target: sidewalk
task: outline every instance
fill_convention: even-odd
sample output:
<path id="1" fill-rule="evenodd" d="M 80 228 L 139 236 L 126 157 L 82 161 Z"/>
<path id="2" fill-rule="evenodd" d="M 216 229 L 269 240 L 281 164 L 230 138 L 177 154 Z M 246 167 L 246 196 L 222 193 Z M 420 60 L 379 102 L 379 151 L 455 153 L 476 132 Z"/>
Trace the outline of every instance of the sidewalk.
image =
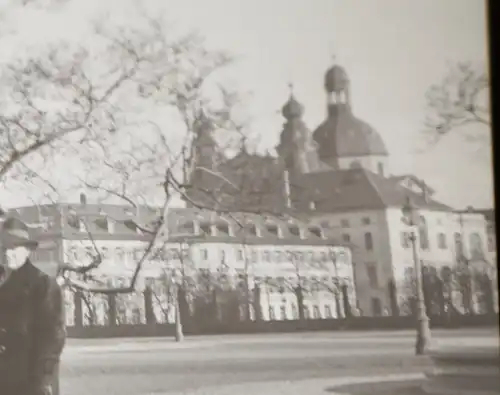
<path id="1" fill-rule="evenodd" d="M 161 392 L 149 393 L 145 393 L 140 395 L 232 395 L 236 394 L 241 395 L 253 395 L 257 394 L 262 395 L 323 395 L 327 394 L 334 395 L 348 395 L 340 392 L 336 392 L 335 388 L 347 385 L 399 381 L 407 381 L 424 379 L 424 374 L 395 374 L 391 375 L 366 377 L 350 377 L 326 379 L 313 379 L 297 381 L 262 382 L 254 383 L 246 383 L 217 387 L 208 387 L 191 391 L 160 393 Z"/>

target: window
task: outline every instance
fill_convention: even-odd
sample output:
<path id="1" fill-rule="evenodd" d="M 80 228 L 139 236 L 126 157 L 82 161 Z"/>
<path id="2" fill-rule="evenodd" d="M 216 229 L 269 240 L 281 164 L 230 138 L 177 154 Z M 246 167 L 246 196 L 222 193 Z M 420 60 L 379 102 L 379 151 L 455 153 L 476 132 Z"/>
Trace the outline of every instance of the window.
<path id="1" fill-rule="evenodd" d="M 309 319 L 310 317 L 310 311 L 308 306 L 304 306 L 303 311 L 304 309 L 304 315 L 305 319 Z"/>
<path id="2" fill-rule="evenodd" d="M 364 236 L 365 242 L 365 247 L 367 251 L 372 251 L 373 249 L 373 238 L 371 233 L 370 232 L 366 232 Z"/>
<path id="3" fill-rule="evenodd" d="M 321 315 L 319 306 L 315 305 L 314 307 L 313 305 L 313 318 L 316 319 L 320 319 L 322 318 Z"/>
<path id="4" fill-rule="evenodd" d="M 226 255 L 225 250 L 221 249 L 220 251 L 220 255 L 221 261 L 225 261 L 226 257 Z"/>
<path id="5" fill-rule="evenodd" d="M 291 235 L 295 236 L 300 237 L 300 231 L 299 227 L 295 225 L 291 225 L 290 227 L 289 225 L 289 231 Z"/>
<path id="6" fill-rule="evenodd" d="M 105 259 L 109 258 L 109 251 L 107 247 L 102 247 L 100 251 L 100 253 L 103 259 Z M 87 251 L 93 251 L 92 247 L 86 247 L 86 249 L 90 249 Z M 90 253 L 94 255 L 96 253 Z"/>
<path id="7" fill-rule="evenodd" d="M 376 267 L 377 266 L 373 263 L 369 263 L 366 265 L 367 275 L 370 286 L 374 288 L 378 287 L 378 277 Z"/>
<path id="8" fill-rule="evenodd" d="M 321 238 L 323 238 L 323 233 L 321 228 L 317 227 L 310 227 L 309 230 L 314 236 Z"/>
<path id="9" fill-rule="evenodd" d="M 319 292 L 320 290 L 320 283 L 316 277 L 312 277 L 310 281 L 310 290 L 313 292 Z"/>
<path id="10" fill-rule="evenodd" d="M 266 227 L 267 231 L 272 235 L 275 236 L 280 237 L 279 231 L 279 227 L 275 224 L 267 224 Z"/>
<path id="11" fill-rule="evenodd" d="M 68 224 L 72 227 L 76 229 L 80 229 L 80 217 L 76 214 L 73 213 L 73 214 L 68 215 L 67 220 Z"/>
<path id="12" fill-rule="evenodd" d="M 228 223 L 224 222 L 218 222 L 216 226 L 217 234 L 221 236 L 230 235 L 230 231 Z"/>
<path id="13" fill-rule="evenodd" d="M 443 233 L 439 233 L 438 236 L 438 248 L 442 249 L 446 249 L 447 247 L 446 239 L 446 235 Z"/>
<path id="14" fill-rule="evenodd" d="M 292 304 L 291 308 L 292 312 L 292 318 L 294 319 L 298 319 L 299 317 L 297 306 L 298 305 Z"/>
<path id="15" fill-rule="evenodd" d="M 266 250 L 262 252 L 263 261 L 266 262 L 270 262 L 270 252 Z"/>
<path id="16" fill-rule="evenodd" d="M 404 248 L 410 248 L 411 244 L 410 235 L 408 232 L 403 232 L 405 231 L 401 232 L 401 246 Z"/>
<path id="17" fill-rule="evenodd" d="M 238 249 L 237 254 L 237 259 L 240 261 L 244 260 L 244 256 L 243 251 L 242 249 Z"/>
<path id="18" fill-rule="evenodd" d="M 258 255 L 256 250 L 252 250 L 251 253 L 251 261 L 255 263 L 256 262 L 258 261 Z"/>
<path id="19" fill-rule="evenodd" d="M 350 240 L 350 235 L 348 234 L 342 234 L 342 238 L 343 242 L 348 243 L 350 243 L 351 239 Z"/>
<path id="20" fill-rule="evenodd" d="M 370 217 L 363 217 L 362 220 L 362 224 L 365 225 L 370 225 L 371 221 Z"/>
<path id="21" fill-rule="evenodd" d="M 322 262 L 326 262 L 329 261 L 327 252 L 323 251 L 320 253 L 321 259 Z"/>
<path id="22" fill-rule="evenodd" d="M 484 257 L 484 253 L 481 236 L 477 233 L 473 233 L 469 236 L 470 242 L 471 258 L 476 259 L 480 259 Z"/>
<path id="23" fill-rule="evenodd" d="M 332 314 L 330 305 L 326 305 L 324 306 L 325 314 L 325 318 L 332 318 Z"/>
<path id="24" fill-rule="evenodd" d="M 193 221 L 189 221 L 185 223 L 184 223 L 179 227 L 180 231 L 184 233 L 194 234 L 195 232 L 195 226 Z M 126 220 L 132 222 L 134 222 L 131 220 Z"/>
<path id="25" fill-rule="evenodd" d="M 341 219 L 340 223 L 342 228 L 349 228 L 350 224 L 349 226 L 349 220 L 345 219 Z"/>
<path id="26" fill-rule="evenodd" d="M 246 228 L 247 233 L 252 236 L 258 236 L 257 232 L 257 228 L 256 228 L 255 224 L 247 224 L 245 228 Z"/>
<path id="27" fill-rule="evenodd" d="M 106 231 L 110 230 L 109 229 L 109 223 L 107 217 L 103 216 L 104 217 L 97 218 L 95 221 L 95 222 L 100 229 Z"/>
<path id="28" fill-rule="evenodd" d="M 286 305 L 282 305 L 280 308 L 281 316 L 281 320 L 287 320 L 287 316 Z"/>
<path id="29" fill-rule="evenodd" d="M 280 251 L 275 251 L 275 260 L 278 264 L 279 263 L 283 261 L 283 253 Z"/>
<path id="30" fill-rule="evenodd" d="M 211 227 L 209 223 L 200 223 L 200 231 L 202 234 L 203 235 L 211 235 Z"/>
<path id="31" fill-rule="evenodd" d="M 429 241 L 427 224 L 425 218 L 422 216 L 420 216 L 420 219 L 418 228 L 419 234 L 420 248 L 423 249 L 429 249 Z"/>
<path id="32" fill-rule="evenodd" d="M 201 257 L 203 260 L 207 260 L 208 258 L 208 250 L 204 248 L 200 250 L 201 256 Z"/>
<path id="33" fill-rule="evenodd" d="M 283 277 L 279 277 L 276 279 L 277 289 L 278 287 L 278 292 L 281 294 L 285 293 L 285 278 Z"/>
<path id="34" fill-rule="evenodd" d="M 371 298 L 372 312 L 374 316 L 381 316 L 382 314 L 382 307 L 381 302 L 379 298 L 373 297 L 375 298 Z"/>
<path id="35" fill-rule="evenodd" d="M 314 261 L 314 252 L 312 251 L 307 251 L 305 254 L 305 258 L 306 262 L 311 263 L 315 262 Z"/>

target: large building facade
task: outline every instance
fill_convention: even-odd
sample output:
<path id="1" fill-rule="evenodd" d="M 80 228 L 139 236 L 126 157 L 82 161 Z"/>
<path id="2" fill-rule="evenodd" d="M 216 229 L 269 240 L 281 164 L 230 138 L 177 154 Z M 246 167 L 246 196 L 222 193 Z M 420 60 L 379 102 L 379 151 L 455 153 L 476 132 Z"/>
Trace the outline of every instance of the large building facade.
<path id="1" fill-rule="evenodd" d="M 196 209 L 171 209 L 167 217 L 168 243 L 166 234 L 160 234 L 153 250 L 147 257 L 138 279 L 137 291 L 128 295 L 116 295 L 116 323 L 174 322 L 174 308 L 179 289 L 183 288 L 183 315 L 190 317 L 203 310 L 202 320 L 276 320 L 336 318 L 355 313 L 354 308 L 356 299 L 350 248 L 333 244 L 320 227 L 304 223 L 292 218 L 287 220 L 269 216 L 234 213 L 226 216 Z M 144 207 L 133 209 L 124 206 L 87 204 L 83 198 L 80 204 L 59 204 L 18 208 L 15 212 L 35 230 L 40 246 L 33 256 L 34 264 L 53 274 L 61 262 L 82 265 L 90 262 L 98 252 L 102 257 L 102 263 L 93 273 L 98 280 L 110 286 L 124 286 L 128 284 L 151 239 L 150 231 L 160 212 Z M 66 289 L 67 325 L 106 325 L 109 321 L 109 298 L 98 294 L 78 293 L 79 299 L 75 299 L 75 292 Z M 215 294 L 219 305 L 210 318 L 205 315 Z"/>
<path id="2" fill-rule="evenodd" d="M 351 105 L 350 81 L 346 72 L 340 65 L 335 65 L 326 72 L 324 79 L 326 119 L 311 132 L 302 119 L 304 108 L 293 94 L 281 109 L 285 121 L 276 150 L 277 157 L 250 154 L 244 149 L 234 157 L 218 163 L 214 168 L 231 181 L 231 185 L 239 185 L 242 193 L 235 199 L 226 181 L 205 175 L 201 177 L 193 176 L 193 183 L 213 190 L 219 197 L 219 205 L 229 208 L 234 207 L 257 208 L 300 215 L 310 223 L 325 228 L 328 236 L 340 242 L 351 243 L 358 308 L 365 315 L 381 315 L 388 311 L 408 311 L 409 288 L 415 276 L 409 228 L 402 220 L 402 209 L 409 198 L 418 210 L 419 219 L 417 248 L 425 269 L 441 280 L 451 278 L 447 273 L 454 272 L 453 282 L 457 283 L 458 273 L 467 270 L 472 278 L 488 276 L 490 282 L 496 284 L 496 250 L 487 231 L 490 227 L 483 213 L 471 209 L 460 212 L 434 199 L 434 190 L 422 180 L 413 175 L 390 175 L 390 156 L 382 137 L 374 128 L 354 114 Z M 471 297 L 474 311 L 480 312 L 485 309 L 480 290 L 476 290 Z M 458 311 L 465 312 L 458 302 L 453 305 Z M 192 198 L 204 202 L 202 194 Z M 498 301 L 498 290 L 494 286 L 495 300 Z"/>

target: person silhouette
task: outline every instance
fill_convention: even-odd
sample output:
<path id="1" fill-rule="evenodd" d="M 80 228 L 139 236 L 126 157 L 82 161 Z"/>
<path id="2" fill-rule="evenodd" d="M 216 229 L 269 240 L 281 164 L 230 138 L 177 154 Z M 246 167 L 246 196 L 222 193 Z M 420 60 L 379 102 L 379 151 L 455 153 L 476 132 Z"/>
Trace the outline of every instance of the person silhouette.
<path id="1" fill-rule="evenodd" d="M 29 227 L 18 218 L 3 214 L 0 218 L 0 394 L 5 395 L 54 395 L 57 391 L 59 361 L 65 344 L 66 336 L 63 295 L 62 290 L 55 278 L 46 274 L 31 263 L 30 256 L 39 244 L 32 238 Z"/>

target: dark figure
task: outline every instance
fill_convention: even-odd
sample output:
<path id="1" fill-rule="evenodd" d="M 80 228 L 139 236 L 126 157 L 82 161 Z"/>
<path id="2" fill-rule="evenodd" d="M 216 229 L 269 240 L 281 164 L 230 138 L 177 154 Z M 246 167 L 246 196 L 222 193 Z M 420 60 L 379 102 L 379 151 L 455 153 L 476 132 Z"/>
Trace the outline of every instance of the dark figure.
<path id="1" fill-rule="evenodd" d="M 57 383 L 58 365 L 65 342 L 66 335 L 62 291 L 55 278 L 43 273 L 30 262 L 29 255 L 37 248 L 37 242 L 31 239 L 28 227 L 19 219 L 2 217 L 0 221 L 0 395 L 49 395 L 57 393 L 57 384 L 53 387 L 53 383 Z"/>

